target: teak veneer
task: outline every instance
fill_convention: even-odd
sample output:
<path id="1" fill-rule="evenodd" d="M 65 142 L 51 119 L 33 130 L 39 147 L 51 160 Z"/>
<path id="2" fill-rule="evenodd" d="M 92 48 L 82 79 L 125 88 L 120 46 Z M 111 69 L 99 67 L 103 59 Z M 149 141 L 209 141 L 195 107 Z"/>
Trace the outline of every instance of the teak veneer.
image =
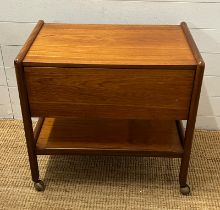
<path id="1" fill-rule="evenodd" d="M 138 120 L 124 120 L 102 119 L 87 119 L 57 118 L 46 118 L 43 124 L 36 146 L 36 150 L 37 154 L 55 154 L 59 151 L 59 154 L 68 154 L 78 152 L 83 152 L 98 153 L 103 152 L 111 154 L 112 153 L 126 153 L 130 154 L 133 153 L 146 155 L 147 154 L 157 156 L 162 156 L 165 154 L 172 157 L 181 157 L 183 153 L 183 148 L 179 136 L 177 126 L 175 121 L 160 121 Z"/>
<path id="2" fill-rule="evenodd" d="M 186 195 L 191 191 L 186 183 L 194 129 L 203 75 L 204 69 L 204 63 L 185 22 L 178 25 L 91 25 L 69 24 L 50 24 L 39 21 L 15 60 L 15 65 L 21 105 L 27 146 L 32 176 L 36 189 L 40 191 L 44 190 L 44 184 L 39 178 L 37 155 L 76 154 L 114 154 L 171 157 L 181 158 L 181 162 L 179 178 L 181 193 Z M 38 123 L 33 130 L 31 117 L 39 117 Z M 187 120 L 186 130 L 184 130 L 181 120 Z"/>

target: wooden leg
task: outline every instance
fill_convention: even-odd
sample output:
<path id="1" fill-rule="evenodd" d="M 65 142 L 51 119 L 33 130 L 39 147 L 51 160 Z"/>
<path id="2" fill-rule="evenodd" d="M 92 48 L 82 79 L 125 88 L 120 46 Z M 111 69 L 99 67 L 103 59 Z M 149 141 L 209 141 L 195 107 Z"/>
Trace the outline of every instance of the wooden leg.
<path id="1" fill-rule="evenodd" d="M 190 192 L 190 188 L 187 184 L 188 166 L 189 168 L 189 156 L 186 157 L 186 156 L 181 159 L 181 164 L 179 178 L 180 188 L 180 192 L 184 195 L 188 195 Z"/>
<path id="2" fill-rule="evenodd" d="M 181 160 L 181 164 L 179 178 L 179 182 L 181 187 L 185 186 L 187 181 L 188 170 L 190 158 L 191 149 L 192 143 L 192 139 L 191 139 L 187 141 L 187 139 L 186 137 L 184 148 L 184 152 L 183 156 Z"/>
<path id="3" fill-rule="evenodd" d="M 182 186 L 182 187 L 186 185 L 187 179 L 188 170 L 190 155 L 189 156 L 188 151 L 184 150 L 184 154 L 181 160 L 181 164 L 179 178 L 180 186 Z M 182 121 L 178 120 L 176 122 L 178 130 L 180 136 L 181 142 L 185 149 L 189 150 L 189 146 L 187 149 L 186 147 L 187 145 L 185 143 L 185 134 L 184 129 L 182 123 Z M 188 141 L 188 145 L 189 143 L 190 142 L 192 141 Z M 191 150 L 191 147 L 190 148 Z"/>
<path id="4" fill-rule="evenodd" d="M 29 158 L 29 162 L 31 171 L 32 179 L 34 182 L 38 182 L 39 178 L 39 171 L 37 159 L 37 155 L 33 154 L 30 154 L 28 151 Z"/>
<path id="5" fill-rule="evenodd" d="M 191 151 L 192 145 L 193 135 L 194 131 L 195 121 L 189 121 L 188 120 L 185 134 L 184 147 L 184 152 L 183 156 L 181 160 L 180 172 L 179 175 L 180 191 L 182 194 L 187 195 L 190 193 L 190 189 L 188 185 L 187 184 L 187 180 L 188 170 L 190 158 Z"/>
<path id="6" fill-rule="evenodd" d="M 32 179 L 34 183 L 34 186 L 37 191 L 44 191 L 45 189 L 44 183 L 39 179 L 39 170 L 38 165 L 37 156 L 35 152 L 35 148 L 36 144 L 35 145 L 36 140 L 34 139 L 34 135 L 32 125 L 31 118 L 24 118 L 24 126 L 26 141 L 28 153 L 29 158 L 29 162 L 31 171 Z M 41 123 L 41 120 L 40 121 Z"/>
<path id="7" fill-rule="evenodd" d="M 27 147 L 29 159 L 30 169 L 31 169 L 32 181 L 34 182 L 34 186 L 37 191 L 44 191 L 45 189 L 44 183 L 39 179 L 39 170 L 38 165 L 37 156 L 35 152 L 35 147 L 33 131 L 32 126 L 29 120 L 25 123 L 24 121 L 25 132 Z"/>
<path id="8" fill-rule="evenodd" d="M 34 186 L 37 191 L 43 191 L 45 190 L 45 186 L 43 182 L 39 178 L 39 170 L 38 166 L 37 155 L 33 153 L 32 152 L 29 147 L 28 150 L 29 160 L 31 172 L 33 183 L 34 181 Z"/>
<path id="9" fill-rule="evenodd" d="M 29 162 L 31 171 L 32 179 L 35 183 L 36 182 L 39 180 L 39 171 L 38 167 L 37 156 L 35 152 L 35 148 L 36 146 L 35 142 L 33 129 L 32 125 L 32 121 L 30 116 L 26 114 L 27 115 L 23 115 L 23 121 L 25 134 L 27 149 L 29 158 Z"/>
<path id="10" fill-rule="evenodd" d="M 183 146 L 184 148 L 184 153 L 181 162 L 180 172 L 179 176 L 180 190 L 182 194 L 187 195 L 190 193 L 190 189 L 188 185 L 187 184 L 187 178 L 189 163 L 191 151 L 193 137 L 196 119 L 196 116 L 198 107 L 199 99 L 201 88 L 202 81 L 204 70 L 204 62 L 200 58 L 199 64 L 196 70 L 195 74 L 194 87 L 193 85 L 192 98 L 191 100 L 189 114 L 186 127 L 184 142 Z"/>
<path id="11" fill-rule="evenodd" d="M 27 147 L 29 158 L 29 162 L 31 171 L 32 179 L 34 182 L 38 182 L 39 178 L 39 172 L 38 165 L 37 156 L 35 152 L 35 148 L 36 142 L 40 132 L 40 130 L 44 121 L 44 118 L 39 118 L 39 119 L 36 126 L 35 127 L 34 132 L 33 130 L 31 118 L 25 120 L 24 123 L 25 131 Z"/>
<path id="12" fill-rule="evenodd" d="M 15 61 L 16 74 L 17 78 L 18 87 L 20 100 L 21 108 L 23 119 L 24 128 L 26 140 L 27 150 L 28 150 L 29 162 L 31 171 L 32 179 L 34 183 L 34 186 L 37 191 L 42 191 L 46 188 L 45 187 L 43 183 L 39 178 L 39 171 L 38 167 L 37 156 L 35 152 L 36 142 L 36 140 L 39 134 L 40 128 L 40 127 L 43 123 L 43 118 L 39 121 L 35 134 L 33 131 L 31 116 L 31 114 L 29 106 L 28 97 L 24 74 L 23 67 L 21 60 L 23 60 L 21 58 L 17 58 Z M 23 57 L 26 55 L 24 54 L 21 56 Z M 39 23 L 42 25 L 42 22 Z"/>
<path id="13" fill-rule="evenodd" d="M 187 182 L 188 169 L 189 165 L 189 157 L 183 157 L 181 160 L 181 165 L 180 169 L 179 178 L 180 187 L 182 187 L 186 186 Z"/>

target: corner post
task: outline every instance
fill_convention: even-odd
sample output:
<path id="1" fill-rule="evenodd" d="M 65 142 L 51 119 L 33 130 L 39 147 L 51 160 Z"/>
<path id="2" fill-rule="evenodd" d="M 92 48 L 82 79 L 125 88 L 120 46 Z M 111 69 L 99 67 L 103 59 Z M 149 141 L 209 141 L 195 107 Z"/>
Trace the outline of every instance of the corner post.
<path id="1" fill-rule="evenodd" d="M 186 23 L 182 21 L 181 26 L 183 31 L 188 42 L 195 59 L 197 63 L 197 67 L 195 71 L 194 81 L 191 98 L 188 117 L 185 134 L 184 145 L 184 151 L 181 163 L 179 178 L 180 187 L 183 188 L 187 186 L 186 181 L 187 183 L 187 178 L 189 163 L 192 145 L 194 131 L 197 113 L 200 95 L 202 83 L 203 76 L 204 72 L 205 64 L 197 47 L 188 28 Z"/>
<path id="2" fill-rule="evenodd" d="M 31 171 L 32 179 L 35 183 L 40 181 L 39 180 L 39 173 L 37 160 L 37 156 L 35 150 L 36 145 L 35 145 L 33 129 L 32 124 L 31 115 L 28 98 L 27 90 L 26 86 L 24 73 L 23 60 L 38 34 L 42 27 L 44 23 L 41 19 L 35 27 L 32 32 L 28 39 L 24 45 L 15 59 L 14 64 L 15 65 L 17 81 L 20 100 L 22 114 L 24 127 L 26 142 L 29 158 L 30 167 Z"/>

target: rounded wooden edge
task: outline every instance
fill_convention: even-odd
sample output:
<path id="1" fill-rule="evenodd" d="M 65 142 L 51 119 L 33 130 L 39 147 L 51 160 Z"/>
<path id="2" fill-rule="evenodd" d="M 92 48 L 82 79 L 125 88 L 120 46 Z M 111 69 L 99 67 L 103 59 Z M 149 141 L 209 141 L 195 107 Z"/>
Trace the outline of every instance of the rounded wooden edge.
<path id="1" fill-rule="evenodd" d="M 202 70 L 203 69 L 205 68 L 205 62 L 202 60 L 201 59 L 198 63 L 198 64 Z"/>
<path id="2" fill-rule="evenodd" d="M 14 62 L 15 67 L 21 65 L 23 60 L 27 53 L 37 36 L 41 29 L 44 24 L 44 21 L 43 20 L 39 20 L 33 30 L 25 43 L 21 49 L 19 53 L 15 59 Z"/>
<path id="3" fill-rule="evenodd" d="M 184 21 L 180 23 L 180 25 L 184 33 L 190 47 L 196 60 L 197 64 L 198 65 L 200 69 L 204 69 L 205 67 L 205 63 L 202 57 L 194 40 L 191 34 L 186 22 L 184 22 Z"/>
<path id="4" fill-rule="evenodd" d="M 81 64 L 73 63 L 75 64 L 67 63 L 55 63 L 47 62 L 49 63 L 30 62 L 26 62 L 26 60 L 23 64 L 24 67 L 51 67 L 70 68 L 97 68 L 120 69 L 172 69 L 177 70 L 175 69 L 185 70 L 189 70 L 196 69 L 197 65 L 156 65 L 123 65 L 114 64 L 116 65 L 102 64 Z"/>

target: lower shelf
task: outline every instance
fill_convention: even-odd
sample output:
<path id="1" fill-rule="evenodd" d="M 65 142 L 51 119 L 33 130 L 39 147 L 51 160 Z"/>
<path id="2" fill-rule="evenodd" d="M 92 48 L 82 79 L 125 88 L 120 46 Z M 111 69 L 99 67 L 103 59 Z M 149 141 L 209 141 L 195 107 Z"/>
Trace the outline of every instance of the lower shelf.
<path id="1" fill-rule="evenodd" d="M 176 121 L 160 121 L 138 120 L 116 120 L 108 119 L 84 120 L 65 118 L 45 118 L 43 123 L 37 140 L 36 149 L 37 154 L 58 154 L 93 153 L 118 154 L 130 153 L 139 155 L 156 156 L 181 157 L 183 153 L 183 149 L 181 143 Z"/>

